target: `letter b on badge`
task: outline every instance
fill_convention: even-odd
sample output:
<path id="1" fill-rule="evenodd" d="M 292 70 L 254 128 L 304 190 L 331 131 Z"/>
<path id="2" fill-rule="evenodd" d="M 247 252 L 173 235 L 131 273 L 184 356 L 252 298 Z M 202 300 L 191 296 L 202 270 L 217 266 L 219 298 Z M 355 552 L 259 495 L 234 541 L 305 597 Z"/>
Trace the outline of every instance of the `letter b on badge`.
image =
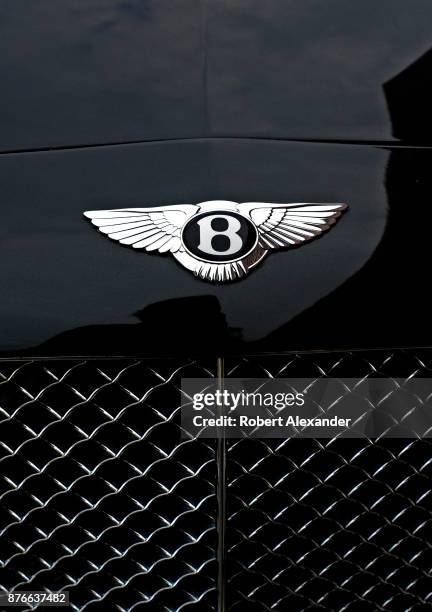
<path id="1" fill-rule="evenodd" d="M 241 228 L 241 224 L 237 218 L 231 216 L 219 214 L 215 214 L 202 218 L 197 222 L 200 228 L 200 241 L 197 248 L 209 255 L 232 255 L 237 253 L 242 249 L 243 243 L 238 233 Z M 213 239 L 217 236 L 225 236 L 228 240 L 228 248 L 216 251 L 213 247 Z M 217 230 L 213 228 L 212 221 L 222 219 L 226 221 L 227 225 L 226 229 L 222 230 Z"/>
<path id="2" fill-rule="evenodd" d="M 182 241 L 185 249 L 195 257 L 201 261 L 226 263 L 232 261 L 237 261 L 253 250 L 257 242 L 258 236 L 257 230 L 251 220 L 245 217 L 236 211 L 214 210 L 197 215 L 191 218 L 185 225 L 182 232 Z"/>

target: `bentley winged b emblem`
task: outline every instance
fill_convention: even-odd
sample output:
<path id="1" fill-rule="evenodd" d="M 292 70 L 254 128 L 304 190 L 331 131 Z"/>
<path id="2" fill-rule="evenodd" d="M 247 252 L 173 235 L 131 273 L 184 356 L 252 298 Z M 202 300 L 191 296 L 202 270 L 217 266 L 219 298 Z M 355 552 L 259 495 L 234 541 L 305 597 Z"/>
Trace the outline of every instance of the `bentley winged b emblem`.
<path id="1" fill-rule="evenodd" d="M 83 213 L 101 232 L 121 244 L 151 252 L 170 253 L 185 267 L 203 280 L 217 282 L 233 281 L 243 277 L 272 250 L 295 247 L 320 235 L 332 225 L 346 208 L 346 204 L 316 203 L 276 204 L 255 202 L 239 203 L 228 201 L 209 201 L 198 204 L 169 205 L 160 207 L 119 209 L 92 211 Z"/>

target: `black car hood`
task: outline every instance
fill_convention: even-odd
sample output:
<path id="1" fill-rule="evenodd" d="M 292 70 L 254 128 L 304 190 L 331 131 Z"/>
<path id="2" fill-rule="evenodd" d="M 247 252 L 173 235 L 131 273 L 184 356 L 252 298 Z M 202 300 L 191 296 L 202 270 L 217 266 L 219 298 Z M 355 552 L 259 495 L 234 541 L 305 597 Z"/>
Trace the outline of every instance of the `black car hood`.
<path id="1" fill-rule="evenodd" d="M 8 202 L 2 222 L 0 273 L 4 289 L 0 309 L 2 350 L 15 352 L 103 354 L 107 349 L 120 354 L 172 353 L 187 350 L 203 352 L 231 347 L 266 350 L 308 349 L 349 346 L 355 348 L 387 345 L 390 341 L 404 346 L 428 342 L 428 297 L 422 293 L 428 278 L 428 235 L 431 212 L 429 167 L 431 155 L 428 149 L 388 149 L 362 146 L 238 141 L 226 140 L 150 144 L 1 157 L 0 172 L 4 195 Z M 133 207 L 195 202 L 223 198 L 241 202 L 253 199 L 266 202 L 343 201 L 350 207 L 333 229 L 306 246 L 274 252 L 245 278 L 234 283 L 214 284 L 200 280 L 179 265 L 170 254 L 162 255 L 128 249 L 99 234 L 82 215 L 87 209 Z"/>
<path id="2" fill-rule="evenodd" d="M 0 65 L 4 86 L 0 103 L 0 177 L 2 208 L 0 231 L 0 352 L 5 355 L 220 353 L 230 351 L 274 351 L 431 345 L 428 296 L 432 134 L 430 126 L 432 55 L 429 49 L 431 7 L 425 0 L 374 3 L 370 0 L 354 6 L 338 2 L 269 3 L 185 2 L 73 2 L 29 4 L 16 0 L 0 9 L 1 54 Z M 199 203 L 210 200 L 274 202 L 345 202 L 349 208 L 331 231 L 303 247 L 274 251 L 244 279 L 234 283 L 211 284 L 195 277 L 171 256 L 138 252 L 118 245 L 97 232 L 82 215 L 85 210 Z"/>
<path id="3" fill-rule="evenodd" d="M 427 122 L 419 131 L 414 125 L 420 108 L 430 113 L 430 34 L 431 6 L 429 0 L 365 0 L 356 3 L 337 0 L 289 2 L 282 0 L 259 1 L 197 0 L 73 0 L 29 2 L 25 0 L 6 0 L 0 7 L 0 73 L 2 77 L 2 95 L 0 101 L 0 150 L 5 151 L 146 140 L 209 137 L 240 137 L 423 141 L 432 134 Z M 414 120 L 403 131 L 394 129 L 382 87 L 420 59 L 422 78 L 411 79 L 403 100 L 404 114 Z"/>

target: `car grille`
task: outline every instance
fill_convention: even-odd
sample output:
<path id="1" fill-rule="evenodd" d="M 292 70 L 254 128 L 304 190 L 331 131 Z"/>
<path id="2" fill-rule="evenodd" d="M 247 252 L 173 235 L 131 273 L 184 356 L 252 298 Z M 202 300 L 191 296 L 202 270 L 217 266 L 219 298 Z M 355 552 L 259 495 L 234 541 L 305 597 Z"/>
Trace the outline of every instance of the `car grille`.
<path id="1" fill-rule="evenodd" d="M 180 440 L 178 421 L 181 403 L 180 380 L 182 376 L 211 376 L 205 364 L 128 360 L 4 362 L 0 364 L 1 452 L 1 582 L 3 589 L 69 591 L 72 610 L 132 610 L 141 602 L 146 602 L 148 610 L 178 610 L 197 602 L 199 610 L 213 610 L 215 605 L 216 545 L 216 478 L 215 445 L 212 441 Z"/>
<path id="2" fill-rule="evenodd" d="M 181 378 L 217 377 L 216 360 L 57 359 L 57 360 L 0 360 L 0 449 L 1 453 L 0 572 L 2 589 L 68 591 L 74 610 L 121 610 L 176 611 L 184 609 L 245 611 L 264 610 L 415 610 L 429 608 L 432 589 L 431 461 L 432 445 L 429 439 L 285 439 L 189 440 L 180 438 L 179 414 L 184 400 L 180 387 Z M 333 377 L 380 376 L 390 378 L 432 377 L 432 350 L 421 350 L 294 354 L 224 359 L 225 377 Z"/>
<path id="3" fill-rule="evenodd" d="M 432 441 L 428 439 L 272 439 L 254 439 L 227 440 L 227 541 L 228 576 L 227 599 L 229 609 L 237 612 L 271 610 L 380 610 L 403 611 L 430 607 L 432 556 L 431 477 Z M 432 377 L 432 351 L 377 351 L 319 355 L 297 355 L 235 360 L 226 364 L 226 376 L 338 378 L 370 376 L 392 378 Z"/>

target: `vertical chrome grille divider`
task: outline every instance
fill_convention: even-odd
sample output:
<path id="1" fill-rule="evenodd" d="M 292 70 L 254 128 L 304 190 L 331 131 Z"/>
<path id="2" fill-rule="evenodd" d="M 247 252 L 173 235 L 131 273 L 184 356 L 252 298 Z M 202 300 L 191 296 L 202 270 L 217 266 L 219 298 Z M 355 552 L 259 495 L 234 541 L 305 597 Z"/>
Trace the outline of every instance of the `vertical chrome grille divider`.
<path id="1" fill-rule="evenodd" d="M 218 612 L 226 612 L 226 546 L 225 542 L 226 520 L 226 447 L 225 430 L 221 426 L 219 436 L 217 442 L 217 521 L 218 547 L 217 551 L 218 571 L 217 590 L 218 592 Z M 223 391 L 224 383 L 224 358 L 220 356 L 217 360 L 217 373 L 218 389 Z M 221 410 L 223 414 L 223 408 Z"/>

